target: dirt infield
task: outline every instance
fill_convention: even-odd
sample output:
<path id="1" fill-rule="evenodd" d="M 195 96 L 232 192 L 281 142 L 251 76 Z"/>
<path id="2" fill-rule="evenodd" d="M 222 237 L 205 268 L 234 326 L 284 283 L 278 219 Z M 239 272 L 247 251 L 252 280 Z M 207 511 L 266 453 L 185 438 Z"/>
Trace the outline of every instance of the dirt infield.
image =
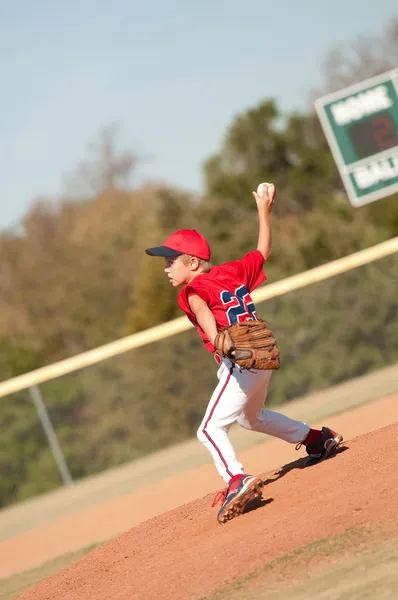
<path id="1" fill-rule="evenodd" d="M 386 528 L 396 529 L 398 513 L 398 449 L 396 443 L 398 428 L 396 423 L 347 442 L 336 456 L 314 467 L 303 469 L 303 460 L 299 459 L 263 475 L 265 482 L 262 500 L 244 515 L 223 526 L 218 525 L 215 518 L 215 510 L 211 508 L 211 494 L 150 519 L 93 551 L 88 555 L 19 596 L 19 600 L 86 600 L 90 598 L 124 600 L 135 598 L 178 599 L 198 599 L 215 592 L 273 559 L 325 537 L 340 535 L 349 528 L 384 522 Z"/>
<path id="2" fill-rule="evenodd" d="M 145 485 L 145 478 L 143 487 L 105 502 L 99 500 L 97 504 L 34 527 L 18 535 L 11 535 L 0 543 L 0 577 L 4 578 L 35 567 L 58 556 L 75 551 L 95 543 L 101 543 L 155 516 L 194 500 L 205 494 L 214 492 L 221 484 L 213 464 L 209 463 L 196 468 L 172 474 Z M 348 440 L 362 434 L 398 421 L 398 395 L 391 395 L 332 417 L 317 423 L 321 425 L 326 424 L 342 432 L 344 436 Z M 290 462 L 305 454 L 303 448 L 298 454 L 293 446 L 280 440 L 271 439 L 240 452 L 240 456 L 246 469 L 257 474 Z M 51 504 L 48 508 L 46 498 L 38 515 L 41 520 L 51 511 Z M 24 519 L 24 512 L 16 506 L 14 518 Z M 198 449 L 201 445 L 195 440 L 193 447 Z M 182 453 L 184 445 L 177 450 Z M 96 496 L 100 498 L 100 489 Z M 292 412 L 293 419 L 297 416 Z M 40 509 L 39 502 L 36 509 Z M 70 492 L 66 491 L 69 498 Z"/>
<path id="3" fill-rule="evenodd" d="M 34 567 L 60 554 L 64 554 L 115 536 L 153 516 L 199 497 L 214 490 L 220 483 L 207 450 L 194 438 L 117 467 L 77 481 L 71 486 L 63 487 L 0 510 L 0 555 L 8 559 L 0 561 L 0 577 L 5 577 L 15 572 Z M 398 402 L 394 394 L 398 394 L 398 363 L 339 384 L 325 390 L 318 390 L 281 406 L 280 410 L 286 415 L 313 425 L 319 424 L 339 428 L 347 439 L 357 436 L 398 421 Z M 295 459 L 297 455 L 292 446 L 269 437 L 232 426 L 230 437 L 248 471 L 263 472 Z"/>

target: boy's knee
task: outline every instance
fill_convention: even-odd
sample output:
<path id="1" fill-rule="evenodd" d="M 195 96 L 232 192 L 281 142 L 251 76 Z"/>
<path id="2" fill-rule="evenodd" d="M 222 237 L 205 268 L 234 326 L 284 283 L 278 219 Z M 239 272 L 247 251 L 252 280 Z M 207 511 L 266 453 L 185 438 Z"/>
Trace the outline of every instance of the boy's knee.
<path id="1" fill-rule="evenodd" d="M 204 430 L 203 426 L 200 426 L 198 429 L 196 434 L 198 439 L 202 444 L 206 442 L 207 440 L 207 438 L 204 432 Z"/>
<path id="2" fill-rule="evenodd" d="M 254 415 L 249 415 L 244 412 L 238 417 L 237 422 L 240 426 L 246 429 L 253 430 L 261 423 L 265 420 L 265 414 L 263 410 L 260 414 Z"/>
<path id="3" fill-rule="evenodd" d="M 199 441 L 203 444 L 213 440 L 217 435 L 221 428 L 216 424 L 208 423 L 205 428 L 202 424 L 197 431 L 197 437 Z"/>
<path id="4" fill-rule="evenodd" d="M 252 428 L 250 423 L 246 415 L 243 413 L 238 417 L 237 422 L 241 427 L 246 429 L 250 429 Z"/>
<path id="5" fill-rule="evenodd" d="M 244 428 L 247 428 L 247 423 L 246 418 L 242 415 L 240 415 L 237 420 L 238 425 Z"/>

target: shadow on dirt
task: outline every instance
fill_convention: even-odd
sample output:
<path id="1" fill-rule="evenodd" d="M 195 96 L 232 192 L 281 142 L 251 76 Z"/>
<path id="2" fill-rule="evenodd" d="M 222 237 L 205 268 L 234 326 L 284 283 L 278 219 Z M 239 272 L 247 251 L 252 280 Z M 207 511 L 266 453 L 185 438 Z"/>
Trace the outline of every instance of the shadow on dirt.
<path id="1" fill-rule="evenodd" d="M 275 477 L 266 479 L 262 482 L 264 486 L 268 485 L 276 481 L 284 476 L 291 471 L 295 469 L 301 469 L 305 468 L 306 456 L 297 460 L 287 464 L 281 467 L 279 471 L 275 472 Z M 334 454 L 326 460 L 331 460 L 337 455 L 342 453 L 349 449 L 349 446 L 343 445 L 336 450 Z M 312 468 L 317 465 L 313 465 L 306 468 Z"/>
<path id="2" fill-rule="evenodd" d="M 254 510 L 256 510 L 265 506 L 273 502 L 275 500 L 272 498 L 263 499 L 262 497 L 256 497 L 247 504 L 243 512 L 243 514 L 245 514 Z"/>
<path id="3" fill-rule="evenodd" d="M 275 472 L 275 477 L 263 480 L 263 485 L 264 487 L 276 481 L 281 478 L 294 469 L 299 469 L 310 468 L 312 467 L 305 467 L 306 457 L 302 457 L 302 458 L 287 464 L 281 467 L 279 471 Z M 265 499 L 261 497 L 256 497 L 246 505 L 243 514 L 259 509 L 274 501 L 272 497 Z M 341 445 L 332 456 L 327 459 L 328 460 L 332 459 L 337 455 L 342 453 L 349 449 L 349 447 L 345 445 Z"/>
<path id="4" fill-rule="evenodd" d="M 287 464 L 281 467 L 279 471 L 275 472 L 275 477 L 263 480 L 263 485 L 264 487 L 276 481 L 284 476 L 291 471 L 295 469 L 305 469 L 306 456 L 297 460 Z M 256 497 L 250 502 L 246 505 L 243 514 L 259 509 L 274 501 L 272 497 L 265 499 L 261 497 Z M 327 459 L 328 460 L 332 459 L 337 455 L 342 453 L 349 449 L 349 447 L 345 445 L 341 445 L 332 456 Z"/>

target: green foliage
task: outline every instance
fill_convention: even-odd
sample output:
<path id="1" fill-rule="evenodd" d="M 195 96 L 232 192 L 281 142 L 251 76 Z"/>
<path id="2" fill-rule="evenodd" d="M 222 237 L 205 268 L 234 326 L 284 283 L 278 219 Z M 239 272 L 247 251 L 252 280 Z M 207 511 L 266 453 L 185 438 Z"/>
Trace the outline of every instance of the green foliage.
<path id="1" fill-rule="evenodd" d="M 398 346 L 396 342 L 398 330 L 398 303 L 392 283 L 398 268 L 398 257 L 394 255 L 371 264 L 278 298 L 262 303 L 257 307 L 259 315 L 270 322 L 278 340 L 281 353 L 281 370 L 273 376 L 270 401 L 276 405 L 297 397 L 364 374 L 398 360 Z"/>
<path id="2" fill-rule="evenodd" d="M 31 342 L 16 335 L 14 338 L 4 338 L 0 339 L 0 371 L 4 378 L 11 378 L 29 371 L 35 369 L 38 365 L 35 349 Z"/>
<path id="3" fill-rule="evenodd" d="M 264 101 L 256 107 L 238 116 L 232 124 L 227 133 L 221 152 L 209 158 L 204 167 L 208 193 L 219 198 L 230 198 L 240 202 L 242 207 L 249 203 L 251 209 L 251 192 L 253 188 L 253 182 L 259 182 L 264 179 L 277 181 L 290 165 L 286 154 L 283 133 L 278 130 L 277 123 L 279 115 L 275 102 L 271 101 Z"/>
<path id="4" fill-rule="evenodd" d="M 160 259 L 154 260 L 152 257 L 144 256 L 141 262 L 141 275 L 134 288 L 132 298 L 132 307 L 127 314 L 126 333 L 134 333 L 172 319 L 176 316 L 178 308 L 176 305 L 174 290 L 168 281 L 164 276 L 164 261 Z"/>
<path id="5" fill-rule="evenodd" d="M 4 476 L 0 478 L 0 505 L 5 505 L 11 501 L 22 500 L 37 493 L 46 491 L 61 484 L 61 479 L 31 398 L 29 389 L 0 400 L 0 426 L 2 434 L 0 441 L 0 471 Z M 84 411 L 87 389 L 83 389 L 84 372 L 79 374 L 52 381 L 41 386 L 41 390 L 51 419 L 56 428 L 57 436 L 65 453 L 68 464 L 73 476 L 78 477 L 86 473 L 82 460 L 83 456 L 79 453 L 79 461 L 75 460 L 76 454 L 75 445 L 84 446 L 84 440 L 79 436 L 84 435 L 85 426 Z"/>

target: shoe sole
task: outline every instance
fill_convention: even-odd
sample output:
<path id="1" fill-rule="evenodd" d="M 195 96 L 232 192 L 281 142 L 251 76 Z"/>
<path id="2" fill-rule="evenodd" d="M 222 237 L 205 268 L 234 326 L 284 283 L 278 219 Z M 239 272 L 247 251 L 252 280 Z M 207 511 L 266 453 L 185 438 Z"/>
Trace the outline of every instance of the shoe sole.
<path id="1" fill-rule="evenodd" d="M 260 496 L 262 492 L 263 482 L 260 478 L 256 478 L 246 486 L 230 503 L 223 514 L 218 520 L 220 524 L 223 524 L 237 516 L 242 514 L 247 504 L 256 497 Z"/>
<path id="2" fill-rule="evenodd" d="M 343 437 L 341 434 L 337 434 L 333 439 L 333 443 L 330 443 L 324 454 L 321 458 L 317 459 L 308 459 L 306 462 L 305 466 L 311 466 L 319 463 L 322 462 L 331 456 L 342 442 L 343 441 Z"/>
<path id="3" fill-rule="evenodd" d="M 327 459 L 338 447 L 342 442 L 344 437 L 340 434 L 338 434 L 334 437 L 333 441 L 326 450 L 324 455 L 323 460 Z"/>

